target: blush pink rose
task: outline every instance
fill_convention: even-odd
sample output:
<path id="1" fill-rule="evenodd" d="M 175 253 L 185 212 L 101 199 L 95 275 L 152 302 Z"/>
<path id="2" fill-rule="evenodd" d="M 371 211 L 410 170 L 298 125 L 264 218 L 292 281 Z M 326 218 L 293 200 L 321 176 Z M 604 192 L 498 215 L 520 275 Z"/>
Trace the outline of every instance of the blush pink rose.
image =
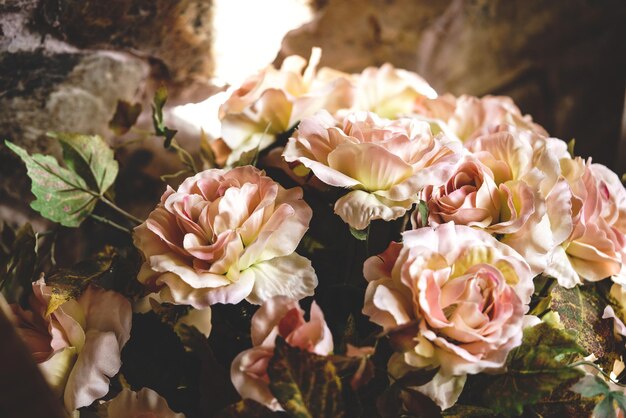
<path id="1" fill-rule="evenodd" d="M 180 304 L 188 304 L 200 310 L 216 303 L 237 303 L 244 299 L 252 303 L 259 304 L 273 296 L 281 294 L 297 299 L 312 295 L 317 283 L 317 278 L 309 260 L 294 252 L 307 229 L 313 212 L 304 201 L 301 188 L 285 189 L 255 167 L 243 166 L 228 171 L 216 169 L 207 170 L 185 180 L 176 191 L 168 187 L 159 204 L 146 221 L 135 229 L 135 244 L 145 257 L 145 262 L 137 279 L 154 290 L 160 290 L 162 300 Z"/>
<path id="2" fill-rule="evenodd" d="M 219 117 L 221 124 L 221 139 L 230 151 L 226 161 L 231 164 L 239 159 L 242 153 L 257 148 L 261 150 L 272 144 L 276 139 L 276 135 L 288 130 L 304 117 L 311 115 L 321 109 L 327 109 L 332 112 L 350 106 L 352 102 L 353 83 L 350 75 L 326 68 L 316 70 L 321 54 L 320 48 L 313 48 L 309 63 L 301 56 L 290 56 L 285 59 L 280 69 L 269 66 L 247 80 L 235 90 L 220 108 Z"/>
<path id="3" fill-rule="evenodd" d="M 548 263 L 549 254 L 569 236 L 574 228 L 571 219 L 571 191 L 561 173 L 561 160 L 570 159 L 564 142 L 554 138 L 543 137 L 536 133 L 510 125 L 501 125 L 489 134 L 478 137 L 465 143 L 466 147 L 487 171 L 495 184 L 496 188 L 491 187 L 491 200 L 485 199 L 486 189 L 484 181 L 478 190 L 483 191 L 482 199 L 476 201 L 475 206 L 495 210 L 499 207 L 498 214 L 485 229 L 489 233 L 497 235 L 501 241 L 512 247 L 524 257 L 535 275 L 543 272 Z M 468 224 L 461 219 L 449 219 L 461 224 Z M 464 201 L 463 205 L 472 207 L 473 203 Z M 455 190 L 449 184 L 447 190 Z M 463 173 L 460 166 L 456 171 Z M 459 192 L 454 192 L 453 196 L 458 196 Z"/>
<path id="4" fill-rule="evenodd" d="M 388 120 L 367 112 L 348 113 L 342 121 L 336 119 L 327 112 L 323 111 L 312 117 L 303 119 L 296 132 L 286 146 L 283 156 L 288 163 L 297 162 L 308 169 L 325 184 L 351 190 L 335 202 L 335 212 L 354 229 L 364 229 L 374 219 L 392 220 L 402 216 L 416 201 L 418 192 L 428 184 L 441 184 L 448 178 L 458 157 L 458 142 L 451 142 L 442 137 L 433 137 L 428 124 L 410 119 Z"/>
<path id="5" fill-rule="evenodd" d="M 464 95 L 457 97 L 448 94 L 432 99 L 424 97 L 416 101 L 414 111 L 417 115 L 426 117 L 436 122 L 445 133 L 451 137 L 455 137 L 464 142 L 492 132 L 497 127 L 501 125 L 512 125 L 547 137 L 546 131 L 539 125 L 533 122 L 529 115 L 523 115 L 510 97 L 502 96 L 486 96 L 482 98 Z"/>
<path id="6" fill-rule="evenodd" d="M 581 279 L 592 281 L 598 281 L 611 276 L 615 282 L 626 284 L 626 269 L 623 264 L 626 259 L 626 192 L 617 175 L 603 165 L 586 162 L 579 158 L 562 161 L 562 172 L 571 190 L 570 209 L 569 218 L 573 224 L 573 230 L 564 242 L 552 252 L 546 273 L 556 277 L 562 286 L 569 287 L 582 283 Z"/>
<path id="7" fill-rule="evenodd" d="M 107 394 L 109 390 L 109 379 L 117 373 L 121 366 L 121 350 L 130 337 L 132 314 L 130 302 L 120 294 L 91 286 L 77 299 L 68 300 L 49 314 L 47 312 L 53 291 L 52 287 L 46 285 L 43 278 L 33 284 L 33 293 L 30 299 L 30 310 L 25 310 L 17 305 L 12 305 L 16 327 L 50 385 L 63 399 L 66 409 L 71 412 L 81 407 L 87 406 L 97 399 Z"/>
<path id="8" fill-rule="evenodd" d="M 280 410 L 281 406 L 271 393 L 268 386 L 267 368 L 274 351 L 276 337 L 281 336 L 290 346 L 323 356 L 330 354 L 333 350 L 333 339 L 322 312 L 315 302 L 311 305 L 309 322 L 305 321 L 304 314 L 297 301 L 284 296 L 278 296 L 266 301 L 251 319 L 251 335 L 253 347 L 239 354 L 234 360 L 231 366 L 231 379 L 236 389 L 244 399 L 252 399 L 274 410 Z"/>
<path id="9" fill-rule="evenodd" d="M 368 259 L 364 266 L 364 274 L 368 282 L 363 313 L 387 332 L 413 325 L 415 334 L 404 342 L 405 352 L 392 355 L 389 366 L 390 371 L 406 372 L 412 368 L 439 368 L 438 376 L 432 384 L 446 384 L 445 398 L 437 398 L 431 386 L 420 387 L 420 391 L 430 396 L 443 408 L 452 405 L 460 393 L 466 375 L 485 371 L 496 372 L 501 370 L 511 349 L 521 344 L 523 323 L 533 289 L 532 274 L 528 265 L 520 255 L 485 232 L 469 227 L 447 223 L 434 228 L 423 228 L 403 233 L 403 243 L 392 243 L 384 253 Z"/>

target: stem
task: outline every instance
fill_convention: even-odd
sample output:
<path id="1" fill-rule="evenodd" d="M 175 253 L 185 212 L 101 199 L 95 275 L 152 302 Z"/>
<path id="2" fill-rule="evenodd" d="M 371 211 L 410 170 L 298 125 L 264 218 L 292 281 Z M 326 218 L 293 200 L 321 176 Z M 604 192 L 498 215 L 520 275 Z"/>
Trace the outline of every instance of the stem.
<path id="1" fill-rule="evenodd" d="M 137 224 L 137 225 L 143 223 L 143 221 L 126 211 L 119 207 L 114 203 L 105 197 L 103 196 L 99 196 L 100 200 L 105 204 L 126 218 L 131 221 Z"/>
<path id="2" fill-rule="evenodd" d="M 600 373 L 608 380 L 612 383 L 622 387 L 626 387 L 626 385 L 623 384 L 618 381 L 616 381 L 613 379 L 595 363 L 583 360 L 583 361 L 576 362 L 569 365 L 569 367 L 575 367 L 579 366 L 584 365 L 592 367 L 598 371 Z"/>
<path id="3" fill-rule="evenodd" d="M 88 215 L 93 219 L 104 224 L 111 226 L 117 229 L 126 233 L 132 234 L 132 230 L 131 230 L 120 225 L 115 222 L 103 217 L 93 214 Z"/>
<path id="4" fill-rule="evenodd" d="M 193 158 L 185 149 L 179 146 L 175 140 L 173 140 L 171 144 L 171 147 L 184 156 L 184 159 L 183 164 L 184 163 L 192 170 L 194 174 L 198 173 L 198 171 Z"/>

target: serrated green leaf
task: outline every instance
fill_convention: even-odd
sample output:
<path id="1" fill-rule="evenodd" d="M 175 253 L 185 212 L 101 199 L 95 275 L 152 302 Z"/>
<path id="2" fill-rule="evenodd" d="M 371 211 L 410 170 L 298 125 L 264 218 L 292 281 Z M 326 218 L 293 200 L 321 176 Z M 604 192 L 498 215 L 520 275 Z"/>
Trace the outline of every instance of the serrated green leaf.
<path id="1" fill-rule="evenodd" d="M 68 227 L 78 227 L 87 216 L 93 211 L 98 198 L 98 194 L 90 190 L 85 181 L 76 173 L 59 165 L 55 158 L 39 154 L 30 155 L 22 148 L 8 141 L 5 141 L 6 146 L 18 155 L 26 165 L 28 175 L 32 181 L 31 190 L 36 198 L 31 204 L 32 208 L 48 219 Z"/>
<path id="2" fill-rule="evenodd" d="M 69 300 L 78 298 L 82 293 L 90 284 L 95 283 L 109 271 L 112 267 L 117 254 L 112 247 L 106 247 L 104 251 L 100 252 L 90 259 L 82 261 L 70 268 L 60 269 L 46 279 L 46 284 L 52 287 L 52 292 L 46 312 L 46 316 L 50 314 L 63 304 Z"/>
<path id="3" fill-rule="evenodd" d="M 244 399 L 234 404 L 229 406 L 217 414 L 214 418 L 269 418 L 285 416 L 285 414 L 283 413 L 272 411 L 261 404 L 251 399 Z"/>
<path id="4" fill-rule="evenodd" d="M 615 360 L 619 358 L 620 346 L 613 332 L 613 321 L 609 319 L 603 319 L 602 315 L 607 303 L 601 295 L 597 284 L 588 283 L 584 286 L 577 286 L 571 289 L 567 289 L 556 285 L 551 288 L 550 309 L 559 314 L 559 318 L 565 329 L 571 330 L 574 334 L 579 345 L 589 353 L 593 353 L 599 360 L 599 364 L 606 370 L 611 370 Z"/>
<path id="5" fill-rule="evenodd" d="M 142 105 L 139 103 L 132 104 L 123 100 L 118 100 L 114 115 L 109 122 L 109 128 L 117 135 L 122 135 L 129 131 L 131 127 L 135 124 L 142 110 Z"/>
<path id="6" fill-rule="evenodd" d="M 561 385 L 575 383 L 584 373 L 580 370 L 568 366 L 572 356 L 578 354 L 583 354 L 584 350 L 580 347 L 572 336 L 563 330 L 555 329 L 545 323 L 541 323 L 535 326 L 524 330 L 524 337 L 521 346 L 512 350 L 507 359 L 507 371 L 490 382 L 483 392 L 483 398 L 486 406 L 495 412 L 506 416 L 521 415 L 526 405 L 532 405 Z"/>
<path id="7" fill-rule="evenodd" d="M 119 169 L 117 161 L 115 160 L 113 151 L 103 139 L 97 135 L 88 135 L 65 133 L 54 133 L 49 135 L 59 140 L 63 149 L 63 155 L 66 166 L 72 171 L 78 174 L 86 182 L 90 189 L 97 192 L 102 195 L 112 186 L 117 176 Z"/>
<path id="8" fill-rule="evenodd" d="M 344 407 L 341 395 L 342 391 L 342 383 L 332 362 L 327 358 L 289 346 L 283 339 L 277 338 L 274 354 L 269 363 L 267 372 L 270 379 L 269 386 L 270 390 L 288 414 L 294 418 L 339 417 L 344 417 Z"/>
<path id="9" fill-rule="evenodd" d="M 155 132 L 155 135 L 164 138 L 164 147 L 169 148 L 175 135 L 176 135 L 177 131 L 169 128 L 165 125 L 163 117 L 163 108 L 167 100 L 168 95 L 167 90 L 163 85 L 156 90 L 153 100 L 152 107 L 152 119 Z"/>
<path id="10" fill-rule="evenodd" d="M 600 395 L 604 395 L 609 394 L 610 390 L 607 383 L 603 379 L 598 376 L 586 375 L 576 383 L 570 388 L 571 391 L 579 394 L 584 397 L 592 397 Z"/>

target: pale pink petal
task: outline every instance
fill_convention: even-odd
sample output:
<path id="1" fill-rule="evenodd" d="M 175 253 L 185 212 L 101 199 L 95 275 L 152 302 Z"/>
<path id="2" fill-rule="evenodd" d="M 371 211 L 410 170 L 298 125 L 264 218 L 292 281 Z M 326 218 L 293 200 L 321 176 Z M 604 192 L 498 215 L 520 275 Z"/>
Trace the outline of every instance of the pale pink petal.
<path id="1" fill-rule="evenodd" d="M 267 342 L 273 347 L 274 345 L 275 334 L 269 342 L 268 338 L 274 329 L 277 328 L 280 321 L 291 309 L 296 309 L 302 312 L 297 301 L 283 295 L 279 295 L 265 301 L 253 316 L 251 322 L 251 338 L 254 346 L 259 346 Z"/>
<path id="2" fill-rule="evenodd" d="M 77 359 L 68 379 L 65 389 L 64 402 L 68 411 L 72 411 L 78 408 L 90 405 L 93 401 L 106 395 L 109 390 L 109 379 L 116 374 L 121 366 L 120 352 L 122 348 L 115 333 L 111 332 L 103 332 L 93 329 L 87 331 L 85 344 Z"/>
<path id="3" fill-rule="evenodd" d="M 246 299 L 249 303 L 259 304 L 274 296 L 280 295 L 284 295 L 296 300 L 313 295 L 313 291 L 318 283 L 317 277 L 311 265 L 311 261 L 306 258 L 301 256 L 296 253 L 290 255 L 274 258 L 251 266 L 246 272 L 254 276 L 254 287 Z"/>
<path id="4" fill-rule="evenodd" d="M 271 393 L 268 386 L 269 380 L 266 374 L 267 365 L 270 359 L 273 355 L 273 349 L 258 347 L 254 347 L 241 353 L 234 359 L 230 369 L 232 383 L 240 394 L 245 399 L 252 399 L 268 407 L 273 410 L 281 410 L 280 404 Z"/>
<path id="5" fill-rule="evenodd" d="M 347 223 L 352 227 L 359 230 L 365 229 L 372 220 L 381 219 L 388 221 L 396 219 L 405 214 L 408 209 L 412 206 L 413 201 L 392 201 L 374 194 L 359 190 L 355 190 L 338 199 L 335 204 L 335 213 L 341 217 L 343 221 Z"/>

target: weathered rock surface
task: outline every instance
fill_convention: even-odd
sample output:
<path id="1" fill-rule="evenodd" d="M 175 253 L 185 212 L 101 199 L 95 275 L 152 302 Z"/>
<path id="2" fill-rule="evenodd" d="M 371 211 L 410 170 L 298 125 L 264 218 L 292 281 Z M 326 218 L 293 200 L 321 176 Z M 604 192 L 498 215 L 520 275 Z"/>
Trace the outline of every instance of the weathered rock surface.
<path id="1" fill-rule="evenodd" d="M 321 64 L 353 72 L 370 65 L 379 65 L 388 61 L 397 66 L 420 72 L 439 92 L 480 95 L 492 93 L 512 96 L 525 113 L 529 113 L 553 135 L 568 140 L 575 137 L 578 155 L 591 156 L 619 171 L 626 170 L 626 161 L 616 161 L 624 96 L 626 73 L 626 3 L 618 0 L 595 1 L 483 0 L 429 0 L 416 2 L 408 0 L 328 0 L 322 2 L 314 21 L 286 35 L 278 61 L 291 54 L 308 55 L 312 46 L 321 46 L 324 51 Z"/>
<path id="2" fill-rule="evenodd" d="M 211 51 L 211 2 L 202 0 L 118 0 L 106 1 L 44 0 L 10 0 L 0 3 L 0 140 L 8 139 L 33 152 L 58 154 L 58 146 L 46 137 L 47 131 L 63 131 L 98 134 L 110 139 L 113 134 L 108 126 L 118 100 L 142 102 L 146 113 L 150 112 L 149 104 L 155 87 L 163 82 L 167 85 L 171 103 L 205 99 L 215 90 L 209 80 L 213 70 Z M 23 222 L 24 218 L 37 219 L 29 208 L 29 181 L 20 161 L 0 144 L 0 218 Z M 156 159 L 172 159 L 157 146 L 148 153 L 156 153 Z M 134 162 L 132 152 L 125 157 Z M 149 115 L 143 115 L 142 120 L 149 120 Z"/>

